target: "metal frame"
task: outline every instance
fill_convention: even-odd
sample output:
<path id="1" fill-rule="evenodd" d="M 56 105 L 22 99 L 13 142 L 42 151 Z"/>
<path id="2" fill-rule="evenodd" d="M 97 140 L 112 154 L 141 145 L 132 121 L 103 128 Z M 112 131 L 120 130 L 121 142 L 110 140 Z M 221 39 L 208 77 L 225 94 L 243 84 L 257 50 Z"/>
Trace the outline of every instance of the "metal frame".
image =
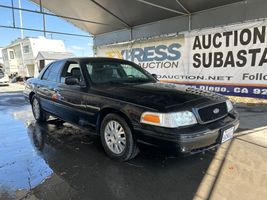
<path id="1" fill-rule="evenodd" d="M 66 19 L 79 21 L 89 23 L 103 25 L 109 25 L 104 23 L 87 20 L 77 18 L 53 14 L 53 13 L 44 12 L 44 10 L 42 4 L 42 0 L 39 0 L 39 2 L 40 10 L 38 11 L 28 9 L 17 7 L 14 6 L 14 0 L 10 0 L 11 2 L 11 6 L 4 5 L 0 4 L 0 8 L 12 9 L 12 26 L 0 25 L 0 28 L 7 28 L 12 29 L 25 30 L 38 32 L 42 32 L 46 38 L 46 33 L 56 34 L 63 35 L 73 36 L 82 37 L 93 37 L 92 35 L 88 35 L 69 33 L 65 32 L 53 31 L 47 31 L 46 28 L 46 21 L 45 17 L 48 16 L 58 17 Z M 16 26 L 15 15 L 15 10 L 33 13 L 39 14 L 43 15 L 43 29 L 38 29 L 28 28 Z"/>
<path id="2" fill-rule="evenodd" d="M 94 44 L 95 48 L 99 46 L 109 45 L 118 43 L 129 42 L 139 40 L 145 40 L 150 38 L 159 37 L 165 37 L 171 35 L 177 34 L 194 30 L 199 30 L 208 28 L 219 27 L 238 23 L 242 23 L 247 21 L 262 20 L 267 18 L 266 10 L 267 4 L 267 0 L 257 0 L 257 3 L 251 1 L 254 0 L 249 0 L 248 2 L 240 1 L 233 3 L 212 8 L 201 11 L 192 12 L 191 10 L 187 10 L 193 14 L 189 15 L 180 15 L 175 17 L 140 25 L 132 27 L 132 37 L 130 40 L 130 30 L 124 29 L 112 31 L 106 33 L 100 34 L 95 36 L 94 40 Z M 257 9 L 257 13 L 252 11 Z M 225 13 L 227 13 L 227 17 L 225 17 Z M 253 10 L 250 9 L 253 5 Z"/>
<path id="3" fill-rule="evenodd" d="M 44 12 L 37 11 L 23 8 L 20 8 L 13 6 L 14 7 L 0 4 L 0 8 L 5 8 L 10 9 L 19 10 L 27 12 L 35 13 L 39 14 L 43 14 L 49 16 L 59 17 L 61 18 L 73 20 L 85 22 L 94 24 L 105 25 L 110 25 L 108 24 L 107 24 L 99 22 L 92 21 L 78 18 L 65 16 L 61 15 L 57 15 L 52 13 Z"/>
<path id="4" fill-rule="evenodd" d="M 182 15 L 184 15 L 188 16 L 188 31 L 191 31 L 191 18 L 192 13 L 186 8 L 185 7 L 179 0 L 176 0 L 177 4 L 186 12 L 182 12 L 169 8 L 153 3 L 145 0 L 135 0 L 137 1 L 144 4 L 152 6 L 158 8 L 171 12 Z"/>
<path id="5" fill-rule="evenodd" d="M 131 28 L 131 26 L 126 22 L 116 15 L 106 8 L 94 0 L 91 0 L 91 2 L 92 2 L 103 10 L 105 11 L 117 19 L 122 23 L 128 28 Z"/>
<path id="6" fill-rule="evenodd" d="M 184 7 L 182 3 L 178 0 L 176 0 L 176 1 L 179 5 L 186 13 L 190 15 L 191 13 L 189 10 Z"/>
<path id="7" fill-rule="evenodd" d="M 14 28 L 16 26 L 15 22 L 15 18 L 14 5 L 14 0 L 11 0 L 12 10 L 12 17 L 13 21 L 12 19 L 13 25 Z"/>
<path id="8" fill-rule="evenodd" d="M 62 35 L 74 36 L 81 37 L 92 38 L 95 36 L 90 35 L 86 35 L 76 34 L 64 32 L 51 31 L 47 31 L 46 29 L 46 33 L 48 33 Z M 42 32 L 42 33 L 45 31 L 38 29 L 27 28 L 12 26 L 8 26 L 0 25 L 0 28 L 16 29 L 21 30 L 31 31 L 38 32 Z"/>
<path id="9" fill-rule="evenodd" d="M 41 30 L 37 29 L 25 28 L 21 27 L 17 27 L 15 21 L 14 10 L 18 10 L 21 11 L 35 13 L 44 15 L 43 16 L 43 28 L 42 32 L 46 38 L 46 33 L 51 33 L 67 35 L 78 36 L 86 37 L 85 35 L 66 33 L 65 32 L 49 31 L 46 30 L 46 18 L 45 20 L 46 15 L 51 16 L 58 17 L 66 19 L 95 24 L 102 25 L 110 25 L 104 23 L 93 21 L 78 18 L 66 16 L 59 15 L 51 13 L 45 12 L 43 8 L 42 1 L 43 0 L 39 0 L 39 2 L 40 10 L 38 11 L 22 8 L 14 7 L 14 5 L 13 0 L 11 0 L 11 5 L 13 6 L 1 5 L 0 3 L 0 8 L 3 8 L 12 9 L 13 23 L 13 27 L 17 29 L 26 30 L 38 31 L 41 32 Z M 138 2 L 154 7 L 161 9 L 181 15 L 186 16 L 188 16 L 188 31 L 191 31 L 192 22 L 192 13 L 179 1 L 181 0 L 175 0 L 180 7 L 185 11 L 183 12 L 180 11 L 156 4 L 146 0 L 135 0 Z M 94 0 L 89 0 L 93 3 L 100 8 L 114 17 L 118 20 L 129 30 L 130 30 L 130 36 L 132 40 L 132 29 L 133 27 L 126 22 L 108 9 L 96 1 Z M 0 26 L 0 27 L 5 28 L 12 28 L 10 27 L 4 26 Z M 92 36 L 87 36 L 90 37 L 94 37 Z"/>
<path id="10" fill-rule="evenodd" d="M 43 29 L 44 37 L 46 37 L 46 25 L 45 14 L 43 14 Z M 42 5 L 42 0 L 39 0 L 40 8 L 40 12 L 43 12 L 44 11 Z"/>
<path id="11" fill-rule="evenodd" d="M 191 31 L 191 23 L 192 19 L 191 21 L 192 13 L 186 8 L 185 8 L 183 4 L 178 0 L 176 0 L 176 1 L 183 10 L 187 13 L 188 17 L 188 31 Z"/>
<path id="12" fill-rule="evenodd" d="M 0 26 L 0 27 L 5 28 L 13 28 L 25 30 L 35 31 L 42 32 L 46 35 L 46 33 L 50 33 L 68 35 L 86 37 L 95 37 L 91 35 L 84 35 L 53 31 L 46 31 L 45 16 L 51 16 L 58 17 L 69 20 L 74 20 L 82 22 L 106 26 L 105 25 L 111 26 L 113 24 L 110 24 L 94 21 L 87 20 L 74 17 L 64 16 L 50 13 L 48 10 L 44 11 L 42 3 L 45 1 L 39 0 L 36 4 L 40 6 L 40 10 L 38 11 L 22 8 L 14 7 L 13 0 L 10 0 L 12 5 L 13 6 L 0 5 L 0 8 L 6 8 L 12 10 L 13 22 L 13 26 Z M 207 22 L 206 18 L 208 18 L 207 14 L 209 13 L 213 16 L 215 15 L 211 10 L 224 8 L 223 6 L 218 7 L 207 10 L 203 11 L 196 12 L 192 12 L 183 5 L 180 0 L 175 0 L 176 3 L 181 7 L 182 11 L 179 8 L 179 11 L 174 9 L 163 6 L 158 3 L 154 3 L 149 0 L 135 0 L 135 1 L 167 11 L 172 12 L 177 14 L 177 17 L 169 18 L 171 19 L 161 20 L 157 23 L 159 23 L 172 32 L 177 32 L 177 30 L 186 31 L 190 31 L 196 28 L 201 28 L 201 25 L 205 27 L 208 26 L 213 26 L 222 23 L 220 22 L 216 23 L 212 21 Z M 148 27 L 153 31 L 158 31 L 158 34 L 167 34 L 167 31 L 159 31 L 159 25 L 153 22 L 151 23 L 138 26 L 132 26 L 123 19 L 112 12 L 108 9 L 95 0 L 89 0 L 101 9 L 109 14 L 121 22 L 125 27 L 125 29 L 117 30 L 120 32 L 124 32 L 129 35 L 129 39 L 131 40 L 142 37 L 143 32 L 147 31 L 147 29 L 141 29 L 145 26 Z M 17 26 L 15 21 L 14 10 L 18 10 L 26 12 L 41 14 L 43 15 L 43 30 L 20 27 Z M 225 5 L 225 7 L 232 5 L 232 10 L 235 9 L 238 5 L 245 6 L 244 1 L 242 1 L 231 4 Z M 227 18 L 225 23 L 231 23 L 235 19 L 240 17 L 233 14 L 231 18 Z M 179 21 L 179 28 L 172 28 L 171 24 L 177 24 Z M 100 38 L 103 36 L 108 35 L 108 33 L 104 34 L 95 36 L 96 38 Z M 261 11 L 260 14 L 253 14 L 254 15 L 259 16 L 261 15 L 266 16 Z M 202 24 L 198 26 L 200 19 Z M 145 34 L 144 37 L 149 36 L 149 34 Z M 260 2 L 265 2 L 265 0 L 260 0 Z M 253 15 L 249 13 L 251 16 Z"/>
<path id="13" fill-rule="evenodd" d="M 169 8 L 163 6 L 153 3 L 150 2 L 145 0 L 135 0 L 137 1 L 144 4 L 152 6 L 158 8 L 169 11 L 175 13 L 183 15 L 187 15 L 187 13 L 182 12 Z"/>

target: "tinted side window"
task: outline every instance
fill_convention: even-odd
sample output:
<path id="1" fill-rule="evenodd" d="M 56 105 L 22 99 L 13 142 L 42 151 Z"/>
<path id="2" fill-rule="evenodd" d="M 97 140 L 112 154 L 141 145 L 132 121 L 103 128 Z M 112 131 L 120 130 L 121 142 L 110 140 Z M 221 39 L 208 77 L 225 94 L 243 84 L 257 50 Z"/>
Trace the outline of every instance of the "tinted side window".
<path id="1" fill-rule="evenodd" d="M 52 64 L 50 72 L 47 80 L 50 81 L 54 82 L 58 82 L 59 75 L 61 70 L 61 62 L 56 62 Z"/>
<path id="2" fill-rule="evenodd" d="M 62 62 L 55 62 L 54 64 L 53 62 L 45 72 L 42 78 L 44 80 L 46 80 L 54 82 L 58 82 L 59 75 L 61 70 Z"/>
<path id="3" fill-rule="evenodd" d="M 63 83 L 65 82 L 66 77 L 70 77 L 77 78 L 80 83 L 81 84 L 85 84 L 84 81 L 83 75 L 82 74 L 81 69 L 79 64 L 75 62 L 67 62 L 63 70 L 60 78 L 60 82 Z"/>
<path id="4" fill-rule="evenodd" d="M 43 80 L 47 80 L 48 77 L 51 69 L 51 65 L 53 64 L 50 64 L 44 73 L 41 79 Z"/>

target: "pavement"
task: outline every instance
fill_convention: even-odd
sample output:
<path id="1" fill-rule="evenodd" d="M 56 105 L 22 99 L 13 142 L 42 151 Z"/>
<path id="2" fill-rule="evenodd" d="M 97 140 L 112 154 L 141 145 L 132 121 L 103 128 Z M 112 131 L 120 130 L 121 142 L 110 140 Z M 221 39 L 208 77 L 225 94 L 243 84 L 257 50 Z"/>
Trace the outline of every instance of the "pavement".
<path id="1" fill-rule="evenodd" d="M 1 86 L 0 84 L 0 93 L 4 93 L 8 92 L 9 93 L 16 92 L 20 92 L 24 90 L 25 88 L 25 86 L 23 82 L 19 83 L 9 83 L 9 85 L 7 86 Z"/>
<path id="2" fill-rule="evenodd" d="M 241 124 L 234 139 L 221 145 L 219 149 L 209 151 L 204 154 L 200 154 L 184 157 L 169 155 L 147 147 L 141 147 L 141 153 L 134 159 L 124 163 L 113 161 L 106 156 L 97 137 L 88 135 L 87 131 L 78 128 L 67 123 L 63 123 L 53 118 L 46 124 L 37 124 L 32 115 L 30 106 L 24 100 L 21 92 L 11 92 L 7 93 L 1 92 L 0 97 L 0 200 L 19 199 L 33 200 L 38 199 L 94 199 L 98 200 L 133 199 L 155 200 L 160 199 L 194 199 L 198 200 L 207 199 L 260 199 L 267 199 L 267 122 L 266 118 L 267 106 L 248 106 L 240 104 L 236 105 L 237 109 L 240 113 Z"/>

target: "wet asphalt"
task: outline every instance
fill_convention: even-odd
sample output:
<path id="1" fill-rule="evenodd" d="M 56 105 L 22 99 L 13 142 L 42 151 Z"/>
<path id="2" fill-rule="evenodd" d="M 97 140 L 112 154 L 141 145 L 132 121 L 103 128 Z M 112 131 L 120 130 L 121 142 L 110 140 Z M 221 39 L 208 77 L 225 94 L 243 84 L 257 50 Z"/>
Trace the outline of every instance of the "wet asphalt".
<path id="1" fill-rule="evenodd" d="M 214 156 L 215 152 L 211 151 L 201 154 L 185 157 L 174 156 L 169 154 L 160 152 L 156 149 L 145 147 L 141 147 L 141 152 L 135 159 L 124 163 L 113 161 L 106 156 L 100 144 L 99 138 L 95 136 L 90 136 L 86 130 L 82 130 L 67 123 L 62 124 L 61 122 L 55 119 L 51 119 L 47 124 L 38 124 L 33 118 L 30 105 L 24 101 L 22 93 L 2 93 L 0 96 L 0 199 L 51 199 L 55 200 L 60 199 L 97 199 L 101 200 L 124 199 L 130 200 L 135 199 L 155 200 L 160 199 L 192 199 L 196 192 Z"/>

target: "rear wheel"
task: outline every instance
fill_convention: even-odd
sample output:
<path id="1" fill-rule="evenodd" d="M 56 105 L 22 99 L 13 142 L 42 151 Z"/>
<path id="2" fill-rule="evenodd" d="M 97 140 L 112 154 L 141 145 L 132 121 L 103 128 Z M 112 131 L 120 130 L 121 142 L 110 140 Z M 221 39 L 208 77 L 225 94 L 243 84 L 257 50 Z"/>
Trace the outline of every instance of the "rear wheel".
<path id="1" fill-rule="evenodd" d="M 48 117 L 48 114 L 42 109 L 39 101 L 36 97 L 37 96 L 33 96 L 32 99 L 32 110 L 34 117 L 35 118 L 37 122 L 43 122 L 47 121 Z"/>
<path id="2" fill-rule="evenodd" d="M 125 120 L 120 116 L 116 114 L 108 114 L 103 120 L 101 124 L 100 131 L 101 141 L 105 151 L 110 157 L 116 160 L 125 161 L 129 160 L 133 158 L 138 154 L 139 150 L 137 146 L 136 142 L 133 137 L 132 132 L 129 126 Z"/>

